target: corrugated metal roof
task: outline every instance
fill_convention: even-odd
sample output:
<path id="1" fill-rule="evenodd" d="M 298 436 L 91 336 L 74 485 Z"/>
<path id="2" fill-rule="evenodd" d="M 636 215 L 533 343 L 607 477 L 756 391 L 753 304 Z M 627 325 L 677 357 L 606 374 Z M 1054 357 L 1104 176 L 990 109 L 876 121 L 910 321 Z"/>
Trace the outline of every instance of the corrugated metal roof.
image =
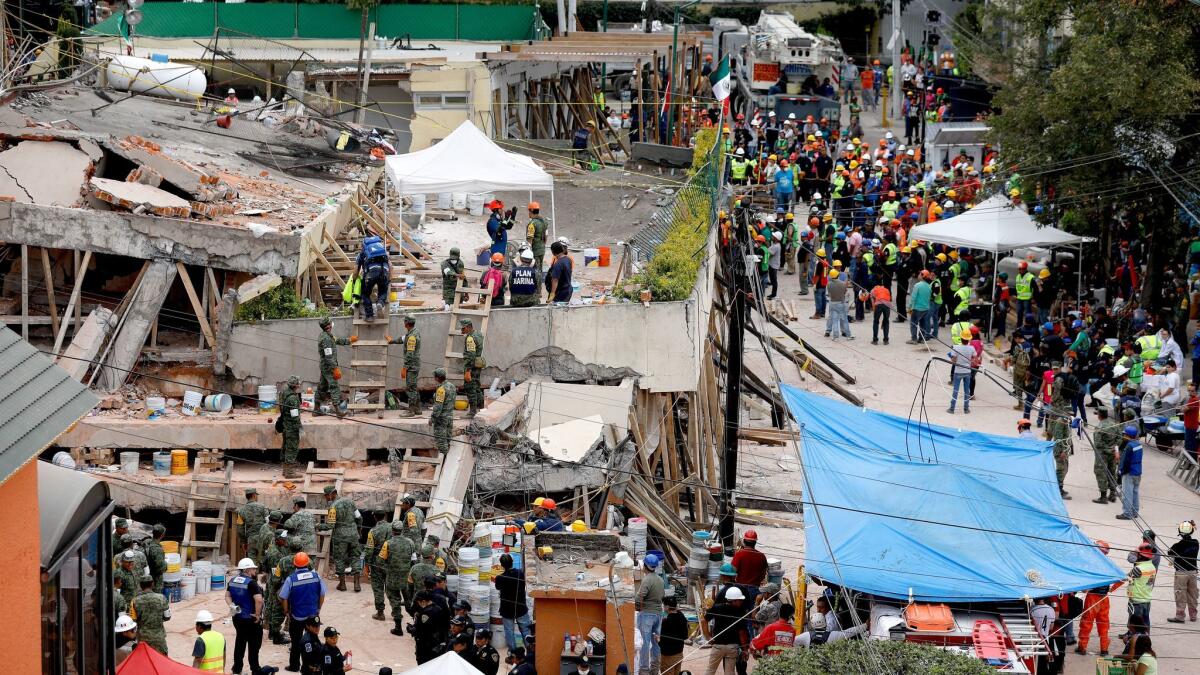
<path id="1" fill-rule="evenodd" d="M 49 445 L 98 403 L 98 398 L 83 385 L 72 378 L 29 343 L 0 323 L 0 483 Z"/>

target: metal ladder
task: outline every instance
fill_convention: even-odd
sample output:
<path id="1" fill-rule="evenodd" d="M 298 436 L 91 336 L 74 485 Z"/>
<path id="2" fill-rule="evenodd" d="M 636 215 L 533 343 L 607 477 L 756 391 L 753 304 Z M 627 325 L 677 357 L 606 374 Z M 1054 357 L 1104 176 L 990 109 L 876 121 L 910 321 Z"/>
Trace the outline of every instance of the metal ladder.
<path id="1" fill-rule="evenodd" d="M 310 461 L 307 466 L 303 485 L 301 491 L 308 505 L 304 511 L 312 514 L 316 524 L 324 523 L 328 512 L 327 508 L 316 508 L 311 504 L 324 504 L 324 487 L 331 482 L 341 496 L 345 469 L 343 468 L 316 468 L 314 462 Z M 331 532 L 318 530 L 316 534 L 317 542 L 316 563 L 314 567 L 323 576 L 328 573 L 331 543 Z"/>
<path id="2" fill-rule="evenodd" d="M 200 559 L 199 549 L 210 550 L 209 560 L 215 559 L 221 548 L 225 532 L 226 520 L 230 504 L 230 489 L 232 480 L 233 462 L 227 462 L 223 473 L 212 475 L 201 473 L 193 470 L 188 499 L 188 505 L 183 536 L 181 542 L 181 566 L 187 566 L 189 549 L 196 549 L 196 559 Z M 197 526 L 215 527 L 215 534 L 211 540 L 197 538 Z M 217 512 L 215 516 L 210 515 L 202 516 L 196 512 Z"/>
<path id="3" fill-rule="evenodd" d="M 1048 655 L 1049 651 L 1047 643 L 1038 632 L 1022 605 L 1009 604 L 998 607 L 1003 623 L 1014 644 L 1018 656 L 1022 658 L 1032 658 Z"/>

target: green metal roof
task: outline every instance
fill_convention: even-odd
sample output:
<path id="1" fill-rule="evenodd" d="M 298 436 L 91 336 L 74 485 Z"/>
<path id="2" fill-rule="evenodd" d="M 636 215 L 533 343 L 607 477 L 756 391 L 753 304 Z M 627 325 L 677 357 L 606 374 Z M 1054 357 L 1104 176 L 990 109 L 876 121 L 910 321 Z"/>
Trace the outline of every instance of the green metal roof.
<path id="1" fill-rule="evenodd" d="M 0 483 L 6 480 L 17 470 L 51 444 L 76 421 L 86 414 L 99 402 L 93 393 L 31 345 L 0 322 Z"/>
<path id="2" fill-rule="evenodd" d="M 265 3 L 228 4 L 224 3 L 146 2 L 141 8 L 143 20 L 135 29 L 135 35 L 164 38 L 210 38 L 218 28 L 257 37 L 279 39 L 295 38 L 358 39 L 362 13 L 339 4 Z M 369 21 L 376 21 L 376 35 L 395 37 L 409 34 L 413 40 L 450 40 L 508 42 L 536 39 L 536 29 L 543 23 L 535 5 L 411 4 L 386 4 L 371 10 Z M 119 35 L 115 14 L 103 22 L 87 30 L 85 34 L 111 36 Z"/>

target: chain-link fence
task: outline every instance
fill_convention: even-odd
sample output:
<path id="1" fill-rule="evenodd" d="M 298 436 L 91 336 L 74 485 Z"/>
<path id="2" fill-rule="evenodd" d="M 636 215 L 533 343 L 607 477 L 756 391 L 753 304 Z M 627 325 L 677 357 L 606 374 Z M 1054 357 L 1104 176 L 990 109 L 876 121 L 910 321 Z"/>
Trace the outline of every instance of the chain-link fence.
<path id="1" fill-rule="evenodd" d="M 703 162 L 674 193 L 669 201 L 651 216 L 647 225 L 630 239 L 629 244 L 633 263 L 638 266 L 643 265 L 654 257 L 659 247 L 677 227 L 691 227 L 706 233 L 714 225 L 724 168 L 723 137 L 713 128 L 711 135 L 702 131 L 697 136 L 697 144 L 711 143 L 710 149 L 703 156 Z"/>

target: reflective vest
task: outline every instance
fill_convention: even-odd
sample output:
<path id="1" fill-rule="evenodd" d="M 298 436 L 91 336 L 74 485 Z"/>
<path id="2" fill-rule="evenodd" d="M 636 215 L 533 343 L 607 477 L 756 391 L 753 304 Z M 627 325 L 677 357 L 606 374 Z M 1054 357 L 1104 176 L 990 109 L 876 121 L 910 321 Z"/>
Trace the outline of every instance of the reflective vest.
<path id="1" fill-rule="evenodd" d="M 1140 571 L 1140 576 L 1131 580 L 1129 586 L 1128 592 L 1130 601 L 1136 603 L 1150 603 L 1153 589 L 1152 583 L 1157 572 L 1152 560 L 1139 561 L 1134 568 Z"/>
<path id="2" fill-rule="evenodd" d="M 959 321 L 951 325 L 951 332 L 952 344 L 957 345 L 966 344 L 962 339 L 961 335 L 964 330 L 970 330 L 972 324 L 968 321 Z"/>
<path id="3" fill-rule="evenodd" d="M 249 586 L 251 578 L 240 574 L 228 582 L 228 591 L 233 601 L 238 607 L 237 618 L 248 619 L 254 617 L 255 607 L 254 597 L 250 592 Z"/>
<path id="4" fill-rule="evenodd" d="M 1144 361 L 1153 361 L 1157 358 L 1163 346 L 1161 338 L 1156 334 L 1147 335 L 1137 338 L 1136 342 L 1141 348 L 1141 356 Z"/>
<path id="5" fill-rule="evenodd" d="M 896 244 L 888 242 L 883 248 L 885 255 L 885 264 L 890 266 L 897 264 L 898 250 Z"/>
<path id="6" fill-rule="evenodd" d="M 1019 274 L 1016 279 L 1016 283 L 1017 299 L 1027 301 L 1032 300 L 1032 286 L 1034 277 L 1032 273 L 1027 272 L 1024 274 Z"/>
<path id="7" fill-rule="evenodd" d="M 936 278 L 931 282 L 932 296 L 933 300 L 936 305 L 943 305 L 942 287 L 940 279 Z"/>
<path id="8" fill-rule="evenodd" d="M 731 162 L 732 176 L 733 180 L 744 180 L 746 176 L 749 165 L 749 161 L 736 158 Z"/>
<path id="9" fill-rule="evenodd" d="M 954 310 L 955 315 L 968 311 L 971 292 L 970 286 L 963 286 L 955 292 L 955 296 L 958 300 Z"/>
<path id="10" fill-rule="evenodd" d="M 200 660 L 199 670 L 205 672 L 224 672 L 225 638 L 215 631 L 210 630 L 201 634 L 200 638 L 205 646 L 205 654 Z"/>
<path id="11" fill-rule="evenodd" d="M 951 277 L 950 284 L 950 290 L 956 293 L 959 289 L 961 285 L 959 274 L 959 266 L 957 261 L 949 266 L 948 271 Z"/>
<path id="12" fill-rule="evenodd" d="M 1115 354 L 1115 349 L 1111 346 L 1106 343 L 1098 352 L 1099 356 L 1110 355 Z"/>
<path id="13" fill-rule="evenodd" d="M 519 266 L 513 268 L 511 275 L 510 286 L 510 291 L 511 295 L 533 295 L 539 293 L 539 287 L 537 279 L 537 272 L 533 267 L 527 266 Z"/>
<path id="14" fill-rule="evenodd" d="M 304 619 L 318 614 L 320 606 L 321 590 L 321 580 L 315 571 L 305 568 L 295 570 L 290 576 L 291 588 L 287 599 L 290 613 L 294 619 Z"/>

